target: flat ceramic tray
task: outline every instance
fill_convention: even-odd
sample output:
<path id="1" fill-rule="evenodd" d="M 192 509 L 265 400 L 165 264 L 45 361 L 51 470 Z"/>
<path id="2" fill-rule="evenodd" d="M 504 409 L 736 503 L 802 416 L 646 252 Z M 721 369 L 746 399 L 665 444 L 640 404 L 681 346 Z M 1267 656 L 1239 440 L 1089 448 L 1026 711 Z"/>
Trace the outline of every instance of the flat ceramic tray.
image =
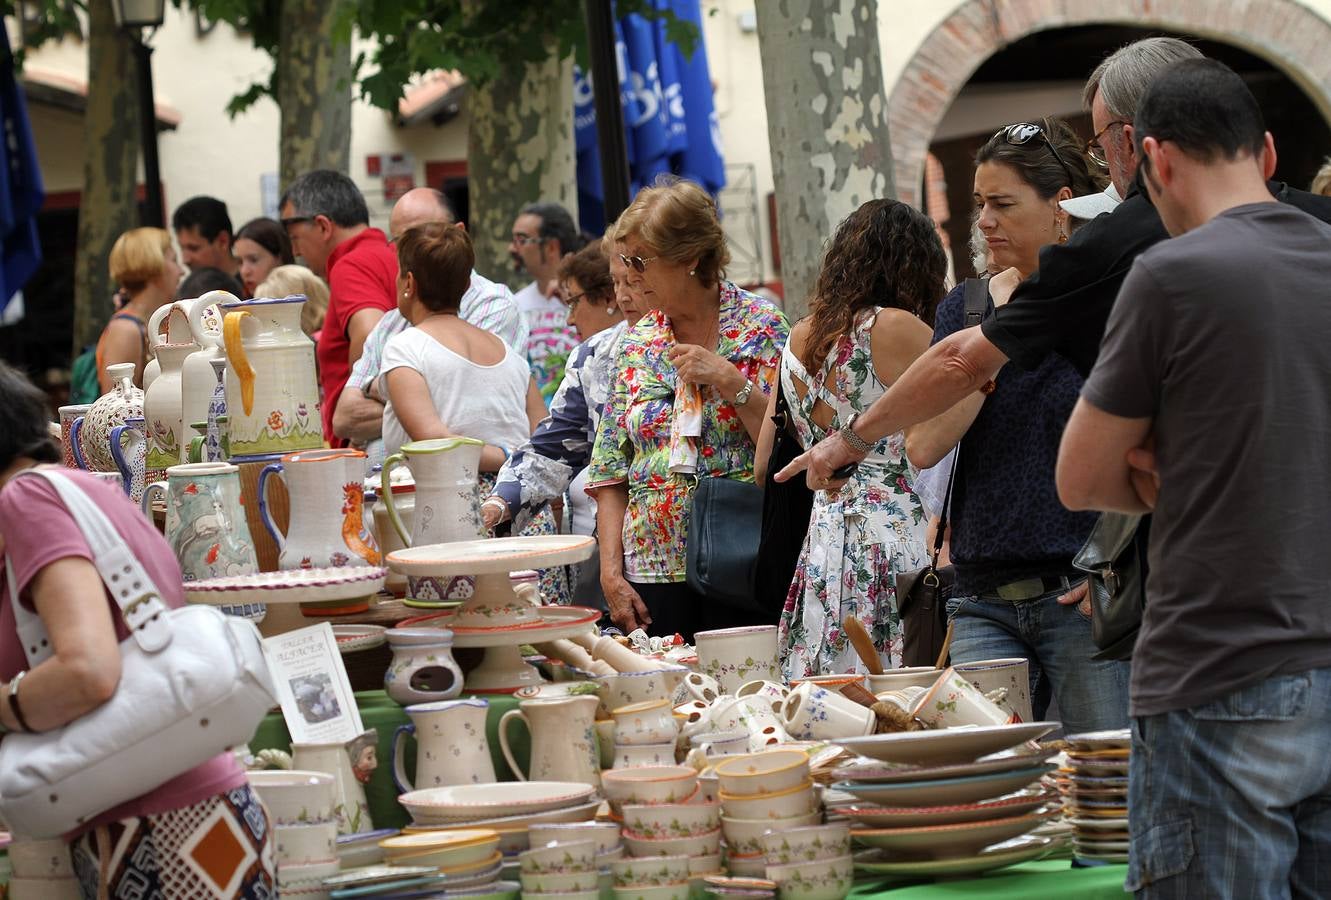
<path id="1" fill-rule="evenodd" d="M 1091 750 L 1114 749 L 1128 749 L 1131 745 L 1131 734 L 1129 729 L 1088 732 L 1067 736 L 1066 741 L 1069 746 L 1073 748 Z"/>
<path id="2" fill-rule="evenodd" d="M 882 785 L 836 784 L 835 788 L 852 794 L 859 800 L 891 807 L 914 806 L 918 807 L 967 804 L 993 799 L 1024 789 L 1053 769 L 1053 765 L 1043 765 L 1028 769 L 959 778 Z"/>
<path id="3" fill-rule="evenodd" d="M 908 877 L 952 876 L 981 873 L 1013 864 L 1039 859 L 1057 849 L 1060 842 L 1051 838 L 1026 837 L 988 848 L 978 853 L 951 859 L 904 861 L 882 861 L 883 850 L 856 856 L 855 870 L 866 874 Z"/>
<path id="4" fill-rule="evenodd" d="M 898 766 L 876 762 L 853 763 L 833 770 L 831 774 L 839 780 L 861 783 L 895 783 L 964 776 L 1016 770 L 1044 763 L 1059 751 L 1042 749 L 1034 752 L 1019 752 L 983 758 L 971 763 L 931 766 Z"/>
<path id="5" fill-rule="evenodd" d="M 357 599 L 374 595 L 382 588 L 388 571 L 381 567 L 344 567 L 285 570 L 224 577 L 185 582 L 183 586 L 187 602 L 217 605 L 234 605 L 250 603 L 318 603 Z"/>
<path id="6" fill-rule="evenodd" d="M 978 803 L 932 807 L 839 807 L 828 811 L 843 816 L 871 828 L 895 828 L 938 825 L 990 820 L 1022 815 L 1057 800 L 1057 794 L 1037 789 L 1033 789 L 1010 796 Z"/>
<path id="7" fill-rule="evenodd" d="M 590 557 L 596 547 L 595 538 L 579 535 L 550 535 L 483 539 L 421 546 L 397 550 L 387 554 L 387 564 L 393 571 L 409 575 L 442 576 L 504 574 L 525 569 L 547 568 L 580 562 Z"/>
<path id="8" fill-rule="evenodd" d="M 1062 726 L 1057 722 L 1034 722 L 969 728 L 956 728 L 882 734 L 863 737 L 845 738 L 833 741 L 863 756 L 886 762 L 916 765 L 939 765 L 951 763 L 970 763 L 981 757 L 1014 747 L 1028 740 L 1033 740 Z"/>
<path id="9" fill-rule="evenodd" d="M 947 859 L 975 855 L 988 846 L 1026 834 L 1060 813 L 1056 811 L 1051 813 L 1038 813 L 985 821 L 884 829 L 866 829 L 852 830 L 851 835 L 855 843 L 888 851 L 894 856 L 918 858 Z"/>

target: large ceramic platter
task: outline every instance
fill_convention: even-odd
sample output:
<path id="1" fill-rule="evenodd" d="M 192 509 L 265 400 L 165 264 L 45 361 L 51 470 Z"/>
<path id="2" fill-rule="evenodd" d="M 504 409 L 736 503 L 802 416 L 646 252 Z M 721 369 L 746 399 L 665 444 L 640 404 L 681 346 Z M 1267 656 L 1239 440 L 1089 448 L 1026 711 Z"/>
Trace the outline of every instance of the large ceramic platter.
<path id="1" fill-rule="evenodd" d="M 383 567 L 352 567 L 299 569 L 228 576 L 185 582 L 183 588 L 187 602 L 217 605 L 237 605 L 251 603 L 317 603 L 364 598 L 377 593 L 383 586 L 387 572 Z"/>
<path id="2" fill-rule="evenodd" d="M 454 638 L 454 646 L 466 648 L 544 643 L 561 638 L 566 638 L 591 630 L 603 615 L 600 610 L 585 607 L 539 606 L 541 620 L 529 624 L 481 628 L 452 625 L 456 612 L 447 612 L 432 616 L 411 627 L 435 627 L 452 629 Z"/>
<path id="3" fill-rule="evenodd" d="M 840 780 L 861 783 L 892 783 L 964 776 L 1016 770 L 1043 763 L 1060 751 L 1051 749 L 1031 752 L 1020 752 L 984 758 L 971 763 L 931 766 L 895 766 L 874 761 L 853 763 L 833 770 L 831 775 Z"/>
<path id="4" fill-rule="evenodd" d="M 835 785 L 837 789 L 853 794 L 858 800 L 890 807 L 912 806 L 917 807 L 967 804 L 997 798 L 1026 788 L 1053 769 L 1053 765 L 1048 764 L 1012 772 L 996 773 L 959 778 L 880 785 L 863 785 L 842 782 Z"/>
<path id="5" fill-rule="evenodd" d="M 1032 789 L 1006 797 L 976 803 L 933 807 L 839 807 L 828 811 L 845 817 L 871 828 L 896 828 L 938 825 L 990 820 L 1023 815 L 1057 800 L 1057 794 L 1037 789 Z"/>
<path id="6" fill-rule="evenodd" d="M 1014 747 L 1026 741 L 1038 738 L 1060 727 L 1059 722 L 1034 722 L 967 728 L 957 728 L 883 734 L 840 739 L 833 741 L 863 756 L 886 762 L 916 765 L 936 765 L 973 762 L 981 757 Z"/>
<path id="7" fill-rule="evenodd" d="M 440 576 L 503 574 L 525 569 L 547 568 L 576 563 L 588 559 L 596 548 L 595 538 L 571 534 L 498 538 L 427 545 L 396 550 L 389 553 L 385 562 L 393 571 L 409 575 Z"/>
<path id="8" fill-rule="evenodd" d="M 1025 837 L 986 849 L 976 854 L 950 859 L 883 862 L 883 850 L 855 856 L 855 871 L 873 875 L 911 877 L 954 876 L 981 873 L 1006 866 L 1038 859 L 1052 852 L 1061 842 L 1053 838 Z"/>
<path id="9" fill-rule="evenodd" d="M 595 817 L 602 804 L 598 797 L 587 802 L 540 812 L 512 816 L 442 821 L 419 821 L 404 828 L 404 832 L 411 833 L 422 830 L 492 828 L 500 834 L 500 848 L 506 855 L 526 849 L 526 830 L 531 824 L 552 823 L 567 823 L 589 821 Z"/>
<path id="10" fill-rule="evenodd" d="M 399 796 L 399 801 L 420 824 L 460 824 L 499 818 L 515 817 L 576 806 L 590 802 L 596 792 L 593 786 L 581 783 L 546 781 L 531 781 L 457 785 L 410 791 Z"/>
<path id="11" fill-rule="evenodd" d="M 1054 811 L 985 821 L 897 828 L 852 830 L 852 839 L 858 844 L 887 851 L 896 857 L 947 859 L 975 855 L 986 847 L 1027 833 L 1060 813 Z"/>

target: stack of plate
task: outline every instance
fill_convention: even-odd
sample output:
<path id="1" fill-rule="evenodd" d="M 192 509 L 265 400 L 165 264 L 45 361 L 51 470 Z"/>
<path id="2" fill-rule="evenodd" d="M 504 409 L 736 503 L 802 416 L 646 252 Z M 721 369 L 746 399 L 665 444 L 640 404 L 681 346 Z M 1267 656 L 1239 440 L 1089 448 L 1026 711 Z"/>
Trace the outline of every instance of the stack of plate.
<path id="1" fill-rule="evenodd" d="M 834 771 L 841 780 L 834 787 L 840 799 L 828 812 L 853 821 L 852 840 L 873 851 L 856 855 L 856 869 L 874 875 L 929 876 L 975 873 L 1044 856 L 1058 847 L 1056 839 L 1029 834 L 1057 815 L 1057 794 L 1038 782 L 1055 767 L 1045 762 L 1054 754 L 1025 744 L 1059 727 L 1058 723 L 1039 722 L 888 734 L 837 741 L 864 757 Z"/>
<path id="2" fill-rule="evenodd" d="M 1067 737 L 1068 766 L 1064 773 L 1065 808 L 1068 821 L 1073 827 L 1074 856 L 1082 859 L 1118 862 L 1127 862 L 1129 841 L 1127 799 L 1130 744 L 1130 731 L 1124 730 L 1092 732 Z"/>
<path id="3" fill-rule="evenodd" d="M 538 823 L 583 822 L 593 819 L 600 804 L 595 787 L 584 783 L 545 781 L 530 781 L 456 785 L 418 790 L 401 794 L 398 799 L 413 818 L 414 824 L 402 829 L 409 834 L 447 830 L 484 828 L 494 830 L 499 836 L 498 850 L 505 856 L 511 856 L 529 848 L 528 827 Z"/>

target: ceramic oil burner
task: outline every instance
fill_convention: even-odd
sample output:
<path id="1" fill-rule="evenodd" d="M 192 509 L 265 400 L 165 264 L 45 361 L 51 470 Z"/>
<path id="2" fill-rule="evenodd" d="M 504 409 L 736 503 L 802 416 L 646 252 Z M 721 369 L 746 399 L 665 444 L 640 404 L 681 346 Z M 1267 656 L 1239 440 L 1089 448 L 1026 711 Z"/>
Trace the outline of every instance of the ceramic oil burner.
<path id="1" fill-rule="evenodd" d="M 226 393 L 230 430 L 231 458 L 246 458 L 323 447 L 314 344 L 300 328 L 301 311 L 306 299 L 303 294 L 286 297 L 222 303 L 224 344 L 227 358 Z"/>
<path id="2" fill-rule="evenodd" d="M 61 432 L 62 462 L 67 468 L 80 468 L 74 454 L 72 434 L 74 422 L 85 415 L 91 408 L 91 404 L 60 406 L 58 412 Z"/>
<path id="3" fill-rule="evenodd" d="M 756 697 L 767 700 L 774 712 L 779 716 L 790 691 L 785 685 L 763 680 L 756 680 L 745 683 L 737 690 L 735 696 L 739 698 Z"/>
<path id="4" fill-rule="evenodd" d="M 485 699 L 472 698 L 411 705 L 403 710 L 413 722 L 398 727 L 393 737 L 393 770 L 395 782 L 400 792 L 457 784 L 495 782 L 496 778 L 487 737 L 486 727 L 489 705 Z M 405 749 L 407 735 L 414 735 L 417 746 L 414 782 L 406 776 Z"/>
<path id="5" fill-rule="evenodd" d="M 385 498 L 389 518 L 399 538 L 409 547 L 475 539 L 484 535 L 479 509 L 477 478 L 483 442 L 469 438 L 448 438 L 409 442 L 385 460 L 381 475 L 381 496 Z M 408 576 L 408 595 L 417 601 L 436 602 L 471 597 L 475 580 L 467 577 L 444 578 Z M 397 496 L 392 492 L 391 473 L 394 466 L 404 461 L 411 471 L 416 488 L 413 525 L 409 533 L 396 508 Z"/>
<path id="6" fill-rule="evenodd" d="M 777 661 L 777 626 L 772 625 L 732 628 L 699 632 L 695 635 L 699 664 L 699 671 L 714 678 L 725 693 L 733 694 L 746 682 L 758 679 L 781 683 L 783 679 Z"/>
<path id="7" fill-rule="evenodd" d="M 451 630 L 443 628 L 391 628 L 385 633 L 393 655 L 384 680 L 386 693 L 396 702 L 405 705 L 452 699 L 461 693 L 463 685 L 462 673 L 452 655 L 453 634 Z"/>
<path id="8" fill-rule="evenodd" d="M 143 418 L 143 391 L 135 387 L 132 380 L 135 369 L 133 362 L 107 365 L 106 370 L 112 385 L 111 389 L 97 400 L 80 422 L 76 445 L 83 452 L 84 467 L 93 471 L 116 472 L 117 468 L 109 450 L 111 429 L 131 418 Z"/>
<path id="9" fill-rule="evenodd" d="M 223 451 L 223 426 L 228 421 L 225 388 L 226 357 L 220 354 L 209 361 L 215 380 L 212 394 L 208 407 L 206 419 L 207 424 L 206 443 L 207 461 L 221 461 L 227 458 Z"/>
<path id="10" fill-rule="evenodd" d="M 373 536 L 365 525 L 363 480 L 366 456 L 362 451 L 350 449 L 304 451 L 283 456 L 281 462 L 267 465 L 260 474 L 257 485 L 261 519 L 279 547 L 278 565 L 280 569 L 362 566 L 378 566 L 382 558 Z M 269 511 L 266 488 L 268 479 L 275 474 L 286 483 L 289 499 L 289 528 L 285 535 L 278 529 Z"/>
<path id="11" fill-rule="evenodd" d="M 147 441 L 144 431 L 145 423 L 142 417 L 134 417 L 126 420 L 124 424 L 113 428 L 111 434 L 110 449 L 121 479 L 122 486 L 133 503 L 141 505 L 145 489 Z"/>
<path id="12" fill-rule="evenodd" d="M 524 700 L 519 703 L 520 709 L 507 711 L 499 721 L 498 733 L 501 750 L 513 773 L 521 780 L 575 782 L 600 786 L 600 756 L 594 722 L 598 702 L 595 696 L 584 695 L 558 698 Z M 512 752 L 508 737 L 509 724 L 516 719 L 522 720 L 531 734 L 530 766 L 526 774 L 521 770 Z"/>
<path id="13" fill-rule="evenodd" d="M 1030 701 L 1029 662 L 1024 658 L 1002 658 L 954 664 L 956 672 L 987 696 L 994 696 L 995 691 L 1001 690 L 1005 692 L 1001 699 L 996 700 L 999 706 L 1007 710 L 1012 722 L 1029 722 L 1034 719 Z"/>
<path id="14" fill-rule="evenodd" d="M 147 511 L 155 495 L 166 495 L 166 537 L 180 564 L 185 581 L 232 575 L 250 574 L 258 571 L 257 557 L 240 500 L 239 468 L 226 463 L 177 464 L 167 470 L 167 481 L 154 483 L 145 489 L 142 504 Z"/>
<path id="15" fill-rule="evenodd" d="M 292 758 L 295 769 L 327 773 L 333 776 L 335 797 L 334 813 L 338 823 L 338 834 L 354 834 L 373 830 L 364 785 L 368 783 L 378 764 L 377 755 L 378 736 L 376 729 L 370 729 L 347 743 L 292 743 Z"/>

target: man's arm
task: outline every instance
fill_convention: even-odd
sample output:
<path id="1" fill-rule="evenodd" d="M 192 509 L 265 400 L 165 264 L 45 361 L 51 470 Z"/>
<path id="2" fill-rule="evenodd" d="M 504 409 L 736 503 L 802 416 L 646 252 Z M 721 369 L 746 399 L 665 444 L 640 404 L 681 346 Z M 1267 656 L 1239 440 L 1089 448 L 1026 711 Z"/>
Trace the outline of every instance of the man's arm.
<path id="1" fill-rule="evenodd" d="M 384 314 L 384 310 L 373 307 L 365 307 L 355 312 L 351 317 L 347 326 L 347 334 L 349 343 L 348 356 L 348 365 L 353 366 L 360 358 L 366 339 Z"/>
<path id="2" fill-rule="evenodd" d="M 348 386 L 339 397 L 332 421 L 334 433 L 338 436 L 359 444 L 363 444 L 381 437 L 384 403 Z M 371 388 L 371 393 L 375 392 L 375 388 Z"/>
<path id="3" fill-rule="evenodd" d="M 1124 418 L 1101 410 L 1084 398 L 1079 399 L 1063 434 L 1056 470 L 1056 484 L 1061 502 L 1071 510 L 1096 510 L 1140 514 L 1151 512 L 1155 497 L 1142 497 L 1128 455 L 1135 450 L 1148 449 L 1153 419 L 1149 418 Z"/>

